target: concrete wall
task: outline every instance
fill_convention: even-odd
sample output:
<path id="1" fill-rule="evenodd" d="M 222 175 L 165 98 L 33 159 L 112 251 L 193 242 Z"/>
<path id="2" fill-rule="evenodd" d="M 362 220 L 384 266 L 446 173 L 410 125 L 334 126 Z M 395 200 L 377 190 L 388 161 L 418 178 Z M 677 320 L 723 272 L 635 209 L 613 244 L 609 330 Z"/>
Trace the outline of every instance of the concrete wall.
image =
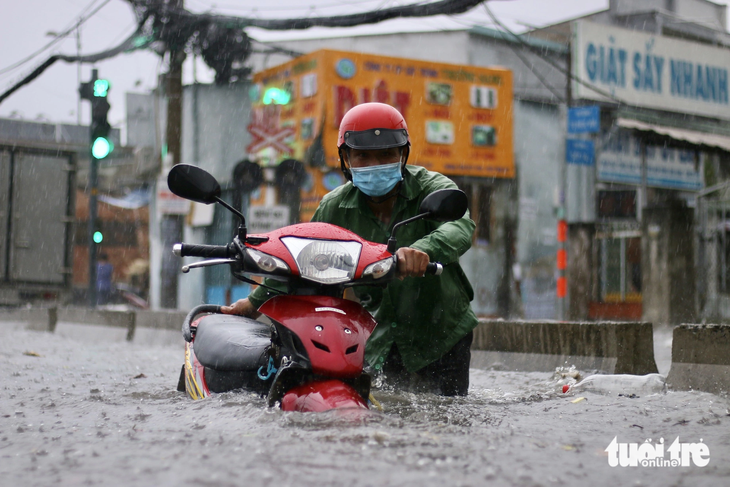
<path id="1" fill-rule="evenodd" d="M 413 59 L 460 64 L 469 64 L 466 31 L 448 31 L 444 32 L 437 32 L 382 34 L 369 36 L 336 37 L 317 39 L 304 39 L 275 42 L 274 45 L 302 53 L 307 53 L 322 49 L 329 49 L 385 55 Z M 250 57 L 249 62 L 255 72 L 270 68 L 291 60 L 291 56 L 280 54 L 255 54 Z"/>
<path id="2" fill-rule="evenodd" d="M 224 186 L 230 181 L 235 164 L 248 156 L 246 149 L 252 139 L 247 129 L 249 123 L 251 104 L 248 92 L 251 86 L 247 83 L 222 86 L 197 84 L 184 87 L 183 104 L 182 162 L 198 165 L 213 175 Z"/>
<path id="3" fill-rule="evenodd" d="M 565 110 L 561 106 L 518 100 L 514 104 L 515 144 L 515 155 L 518 177 L 518 202 L 517 259 L 522 269 L 522 281 L 521 290 L 525 319 L 552 319 L 556 317 L 555 277 L 557 242 L 557 219 L 555 211 L 558 204 L 560 169 L 564 151 Z"/>
<path id="4" fill-rule="evenodd" d="M 183 106 L 182 162 L 199 166 L 212 173 L 223 187 L 229 186 L 235 164 L 248 156 L 245 148 L 250 142 L 250 135 L 247 130 L 250 110 L 249 84 L 219 86 L 211 85 L 192 85 L 184 87 Z M 160 228 L 160 216 L 154 196 L 150 204 L 150 301 L 153 309 L 160 309 L 161 261 L 171 249 L 163 246 Z M 178 309 L 187 309 L 204 301 L 204 269 L 179 276 L 178 287 Z M 192 243 L 220 244 L 224 243 L 208 241 L 205 224 L 197 227 L 186 226 L 183 232 L 183 240 Z M 157 103 L 158 119 L 164 127 L 164 103 Z M 164 176 L 170 167 L 162 169 L 162 179 L 158 179 L 157 184 L 166 184 Z M 185 262 L 191 262 L 198 259 L 178 259 L 180 268 Z"/>
<path id="5" fill-rule="evenodd" d="M 601 373 L 641 375 L 658 372 L 654 357 L 652 324 L 648 323 L 604 323 L 566 322 L 481 320 L 475 331 L 472 347 L 472 367 L 483 368 L 495 368 L 499 370 L 518 370 L 554 372 L 557 367 L 575 367 L 581 370 L 594 370 Z"/>
<path id="6" fill-rule="evenodd" d="M 718 394 L 730 392 L 730 325 L 693 325 L 685 324 L 673 329 L 672 352 L 672 364 L 667 379 L 668 385 L 674 389 L 681 390 L 700 390 Z"/>

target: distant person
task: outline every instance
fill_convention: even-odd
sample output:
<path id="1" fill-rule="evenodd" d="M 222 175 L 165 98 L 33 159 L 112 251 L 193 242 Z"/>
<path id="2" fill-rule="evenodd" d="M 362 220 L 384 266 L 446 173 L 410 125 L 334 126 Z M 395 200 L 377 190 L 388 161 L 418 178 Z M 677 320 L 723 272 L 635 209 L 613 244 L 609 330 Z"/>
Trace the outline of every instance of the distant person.
<path id="1" fill-rule="evenodd" d="M 99 305 L 104 305 L 109 303 L 112 293 L 112 284 L 113 266 L 108 260 L 108 255 L 105 253 L 101 253 L 97 263 L 96 281 L 97 303 Z"/>

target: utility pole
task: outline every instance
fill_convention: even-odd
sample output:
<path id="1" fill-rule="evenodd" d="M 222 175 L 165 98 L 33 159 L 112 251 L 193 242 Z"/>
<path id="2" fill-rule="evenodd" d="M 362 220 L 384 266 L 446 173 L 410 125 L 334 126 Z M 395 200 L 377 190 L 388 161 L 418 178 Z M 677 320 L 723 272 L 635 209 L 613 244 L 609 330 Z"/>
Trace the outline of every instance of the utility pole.
<path id="1" fill-rule="evenodd" d="M 182 69 L 185 58 L 184 46 L 170 45 L 168 49 L 169 57 L 169 69 L 165 77 L 165 91 L 167 99 L 167 116 L 166 139 L 167 154 L 171 159 L 173 165 L 181 163 L 182 102 Z M 160 229 L 163 251 L 161 266 L 160 306 L 164 308 L 177 308 L 178 280 L 178 263 L 171 251 L 173 244 L 182 241 L 183 217 L 179 215 L 163 215 L 160 224 Z M 170 7 L 183 8 L 184 0 L 169 0 Z"/>

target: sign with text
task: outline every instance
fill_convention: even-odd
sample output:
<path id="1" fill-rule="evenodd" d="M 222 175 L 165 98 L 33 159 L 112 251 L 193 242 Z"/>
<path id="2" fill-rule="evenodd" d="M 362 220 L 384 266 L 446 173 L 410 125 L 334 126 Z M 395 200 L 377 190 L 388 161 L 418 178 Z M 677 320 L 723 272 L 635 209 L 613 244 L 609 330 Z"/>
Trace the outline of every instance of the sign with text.
<path id="1" fill-rule="evenodd" d="M 701 165 L 696 162 L 697 152 L 650 145 L 646 147 L 647 186 L 681 190 L 698 191 L 703 187 Z M 640 140 L 632 135 L 630 130 L 622 130 L 610 134 L 606 133 L 602 134 L 599 153 L 596 163 L 596 176 L 599 181 L 641 185 L 642 181 L 642 171 L 641 166 L 642 160 Z"/>
<path id="2" fill-rule="evenodd" d="M 569 108 L 567 116 L 568 122 L 568 133 L 574 134 L 591 133 L 598 133 L 600 129 L 600 107 L 596 105 L 590 106 Z"/>
<path id="3" fill-rule="evenodd" d="M 574 164 L 591 166 L 594 164 L 595 150 L 595 145 L 592 140 L 578 139 L 566 139 L 566 162 L 569 164 Z"/>
<path id="4" fill-rule="evenodd" d="M 346 112 L 356 105 L 368 102 L 386 103 L 398 109 L 406 119 L 411 143 L 410 163 L 449 175 L 508 178 L 514 177 L 513 135 L 513 101 L 512 72 L 506 69 L 450 64 L 345 51 L 319 50 L 254 75 L 254 86 L 252 90 L 252 121 L 249 127 L 253 142 L 248 152 L 254 152 L 265 145 L 276 149 L 279 159 L 290 158 L 304 161 L 316 154 L 324 160 L 316 162 L 330 168 L 340 168 L 337 146 L 339 124 Z"/>
<path id="5" fill-rule="evenodd" d="M 572 71 L 577 78 L 601 91 L 629 104 L 683 113 L 689 113 L 730 120 L 729 76 L 730 64 L 730 50 L 692 42 L 584 21 L 573 22 Z M 577 99 L 611 101 L 611 98 L 574 80 L 572 84 L 573 96 Z"/>
<path id="6" fill-rule="evenodd" d="M 191 202 L 174 194 L 169 190 L 166 177 L 161 177 L 157 179 L 156 192 L 156 201 L 155 203 L 158 215 L 187 215 L 191 207 Z"/>
<path id="7" fill-rule="evenodd" d="M 290 219 L 290 211 L 289 207 L 283 205 L 265 206 L 252 205 L 249 209 L 249 213 L 246 221 L 248 234 L 266 233 L 283 227 L 289 225 Z"/>

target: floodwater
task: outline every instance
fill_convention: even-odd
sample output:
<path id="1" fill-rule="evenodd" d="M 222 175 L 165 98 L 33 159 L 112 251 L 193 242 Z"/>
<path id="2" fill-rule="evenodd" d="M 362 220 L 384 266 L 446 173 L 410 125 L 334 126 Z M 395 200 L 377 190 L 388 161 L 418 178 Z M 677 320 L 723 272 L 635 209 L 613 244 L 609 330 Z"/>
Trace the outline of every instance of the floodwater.
<path id="1" fill-rule="evenodd" d="M 360 486 L 593 486 L 613 485 L 713 486 L 730 485 L 730 400 L 702 392 L 654 392 L 626 385 L 624 393 L 579 391 L 562 394 L 561 385 L 574 379 L 556 374 L 472 370 L 470 395 L 465 398 L 443 398 L 431 395 L 379 391 L 375 394 L 385 411 L 310 413 L 286 413 L 266 407 L 263 399 L 250 393 L 226 393 L 196 402 L 175 391 L 183 355 L 182 346 L 155 346 L 98 340 L 82 340 L 26 330 L 16 324 L 0 323 L 0 363 L 3 373 L 0 388 L 0 485 L 53 486 L 110 485 L 141 486 Z M 704 443 L 709 449 L 709 464 L 703 467 L 610 467 L 606 449 L 612 441 L 636 443 L 663 438 L 667 447 L 679 436 L 681 443 Z"/>

